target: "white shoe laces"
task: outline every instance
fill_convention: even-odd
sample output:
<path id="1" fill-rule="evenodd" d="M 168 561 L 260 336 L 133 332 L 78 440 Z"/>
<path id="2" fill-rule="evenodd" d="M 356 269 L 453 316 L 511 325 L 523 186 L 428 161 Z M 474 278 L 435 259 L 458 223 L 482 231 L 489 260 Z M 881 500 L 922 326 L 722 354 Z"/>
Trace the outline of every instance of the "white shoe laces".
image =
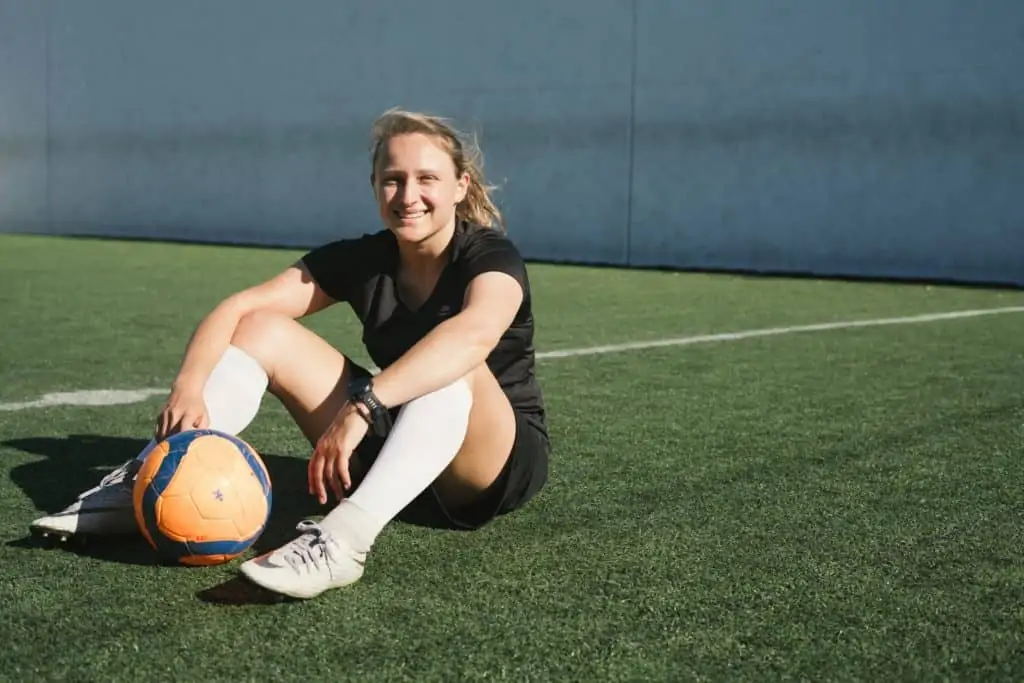
<path id="1" fill-rule="evenodd" d="M 86 491 L 79 495 L 79 500 L 95 497 L 99 494 L 103 496 L 107 494 L 118 494 L 124 491 L 130 491 L 135 476 L 143 464 L 135 458 L 124 463 L 103 477 L 98 485 Z"/>
<path id="2" fill-rule="evenodd" d="M 141 466 L 141 462 L 135 458 L 127 461 L 120 466 L 109 473 L 102 478 L 98 488 L 102 488 L 123 483 L 130 475 L 133 476 L 137 473 Z"/>
<path id="3" fill-rule="evenodd" d="M 336 544 L 332 536 L 315 522 L 304 520 L 298 524 L 296 528 L 302 535 L 280 550 L 284 559 L 297 573 L 301 573 L 304 568 L 307 572 L 317 571 L 324 567 L 333 576 L 331 569 L 332 563 L 337 561 L 334 551 Z"/>

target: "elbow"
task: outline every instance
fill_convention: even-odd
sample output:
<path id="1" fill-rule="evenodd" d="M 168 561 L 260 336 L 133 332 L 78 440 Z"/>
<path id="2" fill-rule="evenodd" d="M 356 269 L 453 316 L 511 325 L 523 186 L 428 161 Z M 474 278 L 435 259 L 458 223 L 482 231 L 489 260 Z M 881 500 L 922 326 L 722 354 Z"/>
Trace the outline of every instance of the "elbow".
<path id="1" fill-rule="evenodd" d="M 496 345 L 480 342 L 473 345 L 468 355 L 471 361 L 471 369 L 486 362 L 487 359 Z"/>
<path id="2" fill-rule="evenodd" d="M 462 338 L 465 357 L 469 360 L 472 368 L 485 362 L 500 340 L 500 334 L 496 335 L 493 331 L 482 326 L 473 326 Z"/>
<path id="3" fill-rule="evenodd" d="M 482 314 L 477 311 L 466 310 L 442 323 L 437 330 L 439 342 L 448 349 L 461 367 L 465 367 L 467 372 L 484 363 L 497 346 L 508 326 L 491 315 Z"/>

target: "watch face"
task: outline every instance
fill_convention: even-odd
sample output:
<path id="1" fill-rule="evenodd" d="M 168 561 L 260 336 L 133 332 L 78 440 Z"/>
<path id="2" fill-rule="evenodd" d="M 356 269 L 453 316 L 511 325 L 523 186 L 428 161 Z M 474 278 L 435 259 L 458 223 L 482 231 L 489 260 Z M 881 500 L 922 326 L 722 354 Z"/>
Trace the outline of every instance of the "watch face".
<path id="1" fill-rule="evenodd" d="M 368 378 L 358 378 L 349 383 L 349 394 L 354 396 L 365 392 L 369 387 L 372 381 Z"/>

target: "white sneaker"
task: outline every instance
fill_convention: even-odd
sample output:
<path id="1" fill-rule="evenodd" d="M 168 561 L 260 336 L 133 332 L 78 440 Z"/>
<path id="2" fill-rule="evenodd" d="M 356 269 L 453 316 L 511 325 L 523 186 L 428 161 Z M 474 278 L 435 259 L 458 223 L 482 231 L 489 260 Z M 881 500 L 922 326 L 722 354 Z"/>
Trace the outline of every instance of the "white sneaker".
<path id="1" fill-rule="evenodd" d="M 354 551 L 343 539 L 323 529 L 316 523 L 308 520 L 299 523 L 297 530 L 303 533 L 300 537 L 276 550 L 247 561 L 240 566 L 241 573 L 257 585 L 277 593 L 295 598 L 305 599 L 312 598 L 329 589 L 346 586 L 359 580 L 363 576 L 366 553 Z"/>
<path id="2" fill-rule="evenodd" d="M 97 486 L 80 494 L 77 500 L 60 512 L 37 519 L 30 524 L 30 531 L 43 537 L 54 536 L 64 540 L 76 535 L 112 535 L 138 533 L 138 526 L 135 519 L 132 495 L 135 476 L 141 466 L 141 461 L 134 459 L 125 463 L 105 476 Z"/>

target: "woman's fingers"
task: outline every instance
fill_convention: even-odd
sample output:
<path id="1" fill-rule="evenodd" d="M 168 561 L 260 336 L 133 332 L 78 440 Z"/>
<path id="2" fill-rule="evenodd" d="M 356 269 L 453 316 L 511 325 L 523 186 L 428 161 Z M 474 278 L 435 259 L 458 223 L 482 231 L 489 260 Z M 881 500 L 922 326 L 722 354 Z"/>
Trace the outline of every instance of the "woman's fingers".
<path id="1" fill-rule="evenodd" d="M 310 462 L 310 492 L 321 504 L 326 503 L 326 493 L 324 485 L 325 470 L 327 462 L 329 458 L 325 451 L 324 445 L 322 443 L 318 445 Z"/>
<path id="2" fill-rule="evenodd" d="M 338 471 L 340 488 L 337 492 L 338 500 L 342 500 L 345 491 L 351 490 L 351 478 L 350 467 L 351 453 L 344 450 L 338 466 Z"/>
<path id="3" fill-rule="evenodd" d="M 175 428 L 179 422 L 181 417 L 177 410 L 171 407 L 167 407 L 161 413 L 158 423 L 158 432 L 156 435 L 156 440 L 161 441 L 169 436 L 174 432 Z"/>
<path id="4" fill-rule="evenodd" d="M 336 448 L 331 448 L 324 457 L 325 462 L 323 472 L 322 482 L 319 500 L 321 504 L 327 503 L 327 487 L 336 494 L 338 489 L 337 480 L 337 452 Z"/>
<path id="5" fill-rule="evenodd" d="M 310 457 L 307 468 L 307 486 L 309 495 L 315 495 L 315 482 L 316 476 L 314 470 L 317 466 L 317 461 L 318 459 L 316 451 Z"/>

